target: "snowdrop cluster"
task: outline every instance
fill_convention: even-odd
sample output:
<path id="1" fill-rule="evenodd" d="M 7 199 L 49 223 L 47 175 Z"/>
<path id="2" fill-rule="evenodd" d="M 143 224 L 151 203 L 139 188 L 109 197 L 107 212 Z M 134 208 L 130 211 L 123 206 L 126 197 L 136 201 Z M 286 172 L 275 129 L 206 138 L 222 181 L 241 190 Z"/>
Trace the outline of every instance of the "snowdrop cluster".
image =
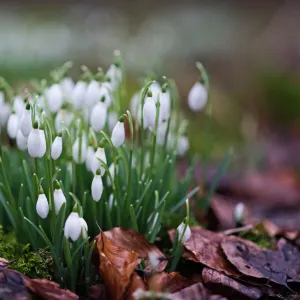
<path id="1" fill-rule="evenodd" d="M 22 193 L 17 193 L 13 180 L 19 176 L 11 175 L 20 170 L 2 170 L 9 173 L 2 176 L 12 178 L 12 182 L 3 180 L 3 193 L 11 211 L 10 219 L 14 228 L 25 233 L 22 242 L 30 242 L 35 249 L 46 245 L 53 250 L 58 272 L 62 272 L 60 262 L 71 263 L 66 257 L 68 250 L 70 255 L 81 254 L 76 249 L 77 241 L 85 241 L 88 248 L 88 237 L 95 236 L 100 228 L 107 229 L 113 226 L 130 227 L 146 235 L 152 242 L 161 229 L 162 215 L 169 212 L 172 207 L 178 207 L 182 196 L 189 188 L 193 178 L 188 177 L 178 181 L 174 171 L 177 157 L 186 155 L 189 149 L 189 141 L 186 135 L 186 122 L 183 120 L 173 82 L 164 77 L 155 81 L 149 81 L 132 96 L 130 107 L 126 108 L 123 64 L 117 51 L 116 61 L 108 67 L 107 72 L 99 68 L 95 74 L 86 67 L 77 81 L 68 76 L 69 63 L 53 71 L 49 79 L 43 80 L 32 90 L 13 91 L 7 83 L 0 82 L 0 121 L 1 134 L 10 140 L 11 148 L 7 148 L 7 156 L 11 165 L 15 152 L 19 152 L 21 174 L 20 178 Z M 193 112 L 204 108 L 208 99 L 207 88 L 199 82 L 192 87 L 188 99 L 188 103 Z M 182 243 L 189 238 L 190 229 L 182 224 L 178 228 Z M 151 265 L 154 270 L 158 263 L 154 253 L 150 258 Z M 44 237 L 41 241 L 33 238 L 32 230 Z M 68 271 L 74 272 L 72 265 L 68 265 Z M 20 198 L 25 197 L 17 203 L 15 199 Z"/>

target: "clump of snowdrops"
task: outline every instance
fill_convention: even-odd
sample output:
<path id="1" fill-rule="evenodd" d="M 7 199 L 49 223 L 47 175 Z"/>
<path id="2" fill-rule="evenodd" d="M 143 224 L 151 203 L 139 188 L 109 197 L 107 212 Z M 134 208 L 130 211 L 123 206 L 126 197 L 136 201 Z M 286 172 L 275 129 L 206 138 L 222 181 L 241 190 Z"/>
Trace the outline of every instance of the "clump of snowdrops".
<path id="1" fill-rule="evenodd" d="M 100 67 L 94 74 L 87 67 L 83 67 L 80 79 L 76 83 L 67 75 L 72 64 L 68 63 L 50 73 L 50 79 L 30 82 L 27 89 L 15 92 L 5 80 L 1 77 L 0 108 L 1 141 L 0 174 L 0 221 L 4 228 L 14 230 L 20 243 L 30 243 L 35 251 L 46 246 L 50 249 L 55 263 L 55 278 L 64 287 L 76 290 L 80 284 L 84 286 L 91 284 L 91 257 L 94 245 L 91 241 L 99 232 L 99 228 L 105 230 L 117 226 L 131 228 L 143 234 L 150 242 L 154 242 L 162 227 L 163 222 L 174 213 L 182 210 L 187 199 L 195 194 L 199 188 L 190 189 L 193 183 L 193 166 L 179 178 L 176 174 L 176 159 L 186 154 L 189 148 L 189 142 L 185 134 L 187 123 L 181 116 L 175 83 L 170 79 L 164 77 L 156 81 L 148 80 L 132 98 L 130 109 L 124 109 L 124 100 L 127 96 L 125 86 L 125 73 L 120 54 L 115 52 L 115 61 L 105 73 Z M 190 108 L 194 111 L 201 110 L 206 104 L 208 97 L 208 80 L 205 70 L 200 66 L 200 80 L 192 87 L 188 100 Z M 188 212 L 186 217 L 183 209 L 183 222 L 178 228 L 178 242 L 182 243 L 190 236 Z"/>

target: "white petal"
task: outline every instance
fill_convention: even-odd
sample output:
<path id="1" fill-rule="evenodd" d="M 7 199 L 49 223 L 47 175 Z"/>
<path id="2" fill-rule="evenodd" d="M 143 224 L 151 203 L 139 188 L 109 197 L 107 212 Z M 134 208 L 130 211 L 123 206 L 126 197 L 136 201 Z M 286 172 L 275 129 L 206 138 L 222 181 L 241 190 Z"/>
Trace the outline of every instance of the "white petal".
<path id="1" fill-rule="evenodd" d="M 23 135 L 27 137 L 30 133 L 32 129 L 32 126 L 31 111 L 26 109 L 25 110 L 21 118 L 20 123 L 20 129 Z"/>
<path id="2" fill-rule="evenodd" d="M 68 111 L 64 109 L 58 112 L 55 118 L 55 128 L 57 133 L 58 133 L 64 129 L 65 125 L 68 126 L 70 125 L 73 119 L 73 113 Z"/>
<path id="3" fill-rule="evenodd" d="M 51 156 L 53 160 L 55 160 L 59 158 L 62 152 L 62 137 L 58 136 L 54 139 L 51 149 Z"/>
<path id="4" fill-rule="evenodd" d="M 80 218 L 81 232 L 83 238 L 87 238 L 88 228 L 88 226 L 86 222 L 83 218 Z"/>
<path id="5" fill-rule="evenodd" d="M 7 132 L 9 137 L 13 139 L 16 138 L 19 126 L 19 119 L 17 115 L 15 114 L 11 114 L 8 120 L 7 127 Z"/>
<path id="6" fill-rule="evenodd" d="M 178 239 L 182 241 L 181 242 L 183 245 L 191 236 L 191 231 L 189 226 L 183 223 L 182 223 L 178 226 L 177 230 L 178 234 Z"/>
<path id="7" fill-rule="evenodd" d="M 68 77 L 65 78 L 64 77 L 60 83 L 63 91 L 63 93 L 64 93 L 66 97 L 70 97 L 71 93 L 72 94 L 74 87 L 75 86 L 73 81 L 72 78 Z"/>
<path id="8" fill-rule="evenodd" d="M 49 205 L 46 197 L 45 194 L 40 194 L 37 201 L 36 206 L 36 210 L 39 216 L 43 219 L 44 219 L 48 216 L 49 210 Z"/>
<path id="9" fill-rule="evenodd" d="M 89 171 L 92 171 L 92 164 L 93 158 L 95 154 L 95 152 L 92 146 L 90 146 L 87 148 L 86 161 L 86 166 Z"/>
<path id="10" fill-rule="evenodd" d="M 86 153 L 87 149 L 86 144 L 86 140 L 85 136 L 82 136 L 81 149 L 81 156 L 79 160 L 79 146 L 80 142 L 79 138 L 76 139 L 74 145 L 73 143 L 72 153 L 74 160 L 77 164 L 83 163 L 85 161 L 86 157 Z"/>
<path id="11" fill-rule="evenodd" d="M 5 125 L 8 119 L 11 112 L 10 106 L 6 103 L 4 103 L 0 105 L 0 125 L 1 127 Z"/>
<path id="12" fill-rule="evenodd" d="M 202 83 L 198 82 L 194 84 L 194 85 L 191 89 L 188 96 L 188 104 L 191 110 L 196 112 L 202 110 L 205 106 L 207 102 L 208 98 L 207 90 L 206 89 Z"/>
<path id="13" fill-rule="evenodd" d="M 177 150 L 179 156 L 183 156 L 188 151 L 189 147 L 189 141 L 186 136 L 181 136 L 180 138 L 179 136 Z"/>
<path id="14" fill-rule="evenodd" d="M 157 266 L 158 268 L 159 263 L 160 263 L 158 254 L 154 251 L 150 251 L 152 252 L 149 252 L 148 256 L 150 265 L 152 271 L 156 270 Z"/>
<path id="15" fill-rule="evenodd" d="M 145 101 L 145 103 L 143 109 L 144 127 L 144 128 L 148 128 L 152 130 L 153 130 L 155 126 L 156 112 L 156 108 L 155 103 L 152 97 L 147 97 Z"/>
<path id="16" fill-rule="evenodd" d="M 43 130 L 35 129 L 33 129 L 30 133 L 28 137 L 28 152 L 30 156 L 34 158 L 38 157 L 42 157 L 45 154 L 46 150 L 46 144 L 45 135 Z"/>
<path id="17" fill-rule="evenodd" d="M 98 202 L 100 200 L 103 190 L 103 186 L 102 179 L 100 175 L 95 175 L 93 179 L 91 188 L 92 192 L 92 196 L 95 201 Z"/>
<path id="18" fill-rule="evenodd" d="M 54 194 L 54 202 L 56 215 L 58 215 L 59 211 L 60 211 L 61 207 L 65 202 L 66 204 L 66 199 L 64 195 L 62 190 L 60 189 L 55 189 Z"/>
<path id="19" fill-rule="evenodd" d="M 25 104 L 21 96 L 17 96 L 14 98 L 14 102 L 13 107 L 15 111 L 17 116 L 19 117 L 17 118 L 21 118 L 25 110 Z"/>
<path id="20" fill-rule="evenodd" d="M 113 112 L 109 112 L 108 115 L 108 127 L 110 132 L 112 132 L 113 129 L 115 125 L 118 121 L 118 117 L 117 113 Z"/>
<path id="21" fill-rule="evenodd" d="M 161 89 L 160 85 L 156 82 L 155 82 L 153 83 L 152 83 L 150 87 L 149 88 L 149 89 L 152 93 L 152 97 L 156 104 L 157 100 L 158 102 L 158 97 L 161 91 Z"/>
<path id="22" fill-rule="evenodd" d="M 64 97 L 62 87 L 61 89 L 61 85 L 57 84 L 54 84 L 48 88 L 45 92 L 45 96 L 47 100 L 50 111 L 50 112 L 54 113 L 58 111 L 61 107 L 62 106 Z"/>
<path id="23" fill-rule="evenodd" d="M 81 224 L 79 216 L 77 212 L 72 212 L 67 219 L 65 224 L 64 233 L 67 239 L 70 238 L 75 242 L 80 236 L 81 232 Z"/>
<path id="24" fill-rule="evenodd" d="M 28 137 L 25 137 L 22 133 L 20 129 L 19 129 L 17 133 L 16 139 L 17 147 L 21 150 L 26 150 L 27 148 L 28 141 Z"/>
<path id="25" fill-rule="evenodd" d="M 106 164 L 107 163 L 105 151 L 103 148 L 98 147 L 93 158 L 91 168 L 92 168 L 92 172 L 95 174 L 98 169 L 100 169 L 101 176 L 103 176 L 105 172 L 105 168 L 102 165 L 101 161 L 102 161 Z"/>
<path id="26" fill-rule="evenodd" d="M 159 97 L 160 103 L 159 117 L 159 121 L 161 122 L 165 121 L 169 119 L 170 111 L 171 100 L 170 96 L 171 95 L 167 92 L 163 93 L 160 93 Z"/>
<path id="27" fill-rule="evenodd" d="M 84 100 L 87 87 L 87 85 L 86 83 L 82 81 L 78 81 L 75 86 L 72 92 L 72 102 L 76 109 L 77 109 L 84 106 Z"/>
<path id="28" fill-rule="evenodd" d="M 244 204 L 241 202 L 237 204 L 234 211 L 234 221 L 237 223 L 242 222 L 244 218 L 244 214 L 245 208 Z"/>
<path id="29" fill-rule="evenodd" d="M 100 132 L 104 127 L 106 122 L 107 114 L 107 108 L 104 103 L 100 102 L 98 102 L 94 107 L 92 111 L 90 119 L 90 123 L 92 128 L 95 132 Z"/>
<path id="30" fill-rule="evenodd" d="M 100 85 L 97 81 L 93 80 L 88 84 L 86 91 L 84 100 L 86 105 L 91 107 L 95 105 L 97 102 L 101 100 L 101 94 Z"/>
<path id="31" fill-rule="evenodd" d="M 117 148 L 123 144 L 125 140 L 125 131 L 124 122 L 122 122 L 118 121 L 112 132 L 111 140 L 113 145 Z"/>

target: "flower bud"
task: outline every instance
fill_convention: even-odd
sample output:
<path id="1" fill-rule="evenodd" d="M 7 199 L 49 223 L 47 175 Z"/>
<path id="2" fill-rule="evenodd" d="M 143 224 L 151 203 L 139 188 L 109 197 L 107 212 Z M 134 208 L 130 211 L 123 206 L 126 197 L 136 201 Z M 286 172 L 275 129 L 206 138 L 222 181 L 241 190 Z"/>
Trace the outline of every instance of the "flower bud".
<path id="1" fill-rule="evenodd" d="M 151 271 L 155 271 L 160 263 L 158 254 L 154 251 L 150 251 L 152 252 L 149 252 L 148 256 L 151 269 Z"/>
<path id="2" fill-rule="evenodd" d="M 170 115 L 170 110 L 171 100 L 170 95 L 168 91 L 167 91 L 159 94 L 160 107 L 159 114 L 159 122 L 162 122 L 168 120 Z"/>
<path id="3" fill-rule="evenodd" d="M 17 148 L 18 146 L 19 150 L 23 150 L 23 151 L 27 149 L 28 139 L 28 137 L 26 137 L 23 135 L 21 130 L 19 129 L 17 133 L 16 140 Z"/>
<path id="4" fill-rule="evenodd" d="M 82 136 L 81 145 L 81 153 L 79 153 L 80 147 L 80 141 L 79 137 L 77 138 L 76 139 L 73 145 L 72 152 L 73 157 L 74 161 L 78 164 L 80 164 L 84 162 L 86 158 L 87 147 L 86 146 L 86 139 L 84 135 Z"/>
<path id="5" fill-rule="evenodd" d="M 98 170 L 95 175 L 93 179 L 91 189 L 92 193 L 92 197 L 97 203 L 100 199 L 103 191 L 103 184 L 102 179 L 100 173 L 100 171 Z"/>
<path id="6" fill-rule="evenodd" d="M 241 201 L 240 203 L 238 203 L 235 207 L 233 215 L 235 223 L 239 225 L 243 223 L 244 219 L 245 206 L 244 205 Z"/>
<path id="7" fill-rule="evenodd" d="M 92 110 L 90 118 L 90 122 L 92 129 L 96 132 L 100 132 L 104 127 L 106 122 L 107 114 L 107 108 L 105 104 L 103 102 L 99 101 L 94 107 Z"/>
<path id="8" fill-rule="evenodd" d="M 111 111 L 111 112 L 108 113 L 108 124 L 109 132 L 112 132 L 113 128 L 114 130 L 115 125 L 118 121 L 118 115 L 116 113 Z"/>
<path id="9" fill-rule="evenodd" d="M 159 84 L 160 83 L 154 82 L 150 85 L 149 90 L 151 91 L 152 95 L 152 97 L 155 103 L 158 101 L 159 95 L 161 91 L 161 88 Z"/>
<path id="10" fill-rule="evenodd" d="M 84 99 L 87 87 L 87 84 L 83 81 L 78 81 L 75 86 L 72 92 L 72 94 L 71 96 L 72 102 L 75 108 L 78 109 L 82 107 L 83 107 L 84 103 Z"/>
<path id="11" fill-rule="evenodd" d="M 125 131 L 124 122 L 118 121 L 114 128 L 112 132 L 111 139 L 113 145 L 117 148 L 121 146 L 124 143 L 125 139 Z"/>
<path id="12" fill-rule="evenodd" d="M 110 79 L 111 83 L 113 89 L 116 90 L 118 86 L 121 82 L 123 77 L 121 68 L 115 64 L 111 64 L 109 68 L 106 73 L 106 77 L 108 77 Z"/>
<path id="13" fill-rule="evenodd" d="M 85 240 L 88 236 L 88 226 L 86 222 L 83 218 L 80 218 L 81 234 L 81 235 Z"/>
<path id="14" fill-rule="evenodd" d="M 90 146 L 87 148 L 86 161 L 86 166 L 89 171 L 92 171 L 92 166 L 93 158 L 95 154 L 95 152 L 92 146 Z"/>
<path id="15" fill-rule="evenodd" d="M 19 119 L 21 118 L 25 110 L 25 104 L 21 96 L 16 96 L 14 99 L 13 108 L 16 113 L 16 115 L 17 115 Z"/>
<path id="16" fill-rule="evenodd" d="M 9 117 L 7 124 L 7 130 L 8 136 L 12 139 L 16 138 L 19 126 L 19 119 L 17 115 L 15 114 L 11 114 Z"/>
<path id="17" fill-rule="evenodd" d="M 45 97 L 47 100 L 49 109 L 51 113 L 53 113 L 58 112 L 61 107 L 63 103 L 64 98 L 63 91 L 60 84 L 52 84 L 45 92 Z"/>
<path id="18" fill-rule="evenodd" d="M 106 156 L 104 148 L 103 148 L 99 146 L 97 149 L 93 158 L 91 166 L 92 170 L 93 173 L 96 174 L 96 172 L 99 168 L 100 170 L 100 175 L 103 176 L 105 172 L 105 168 L 102 165 L 101 161 L 102 161 L 106 164 L 107 163 Z"/>
<path id="19" fill-rule="evenodd" d="M 39 157 L 40 158 L 45 155 L 46 149 L 46 142 L 44 130 L 41 130 L 37 128 L 33 128 L 28 137 L 28 145 L 27 143 L 28 148 L 28 152 L 31 157 L 35 158 Z"/>
<path id="20" fill-rule="evenodd" d="M 179 156 L 184 156 L 188 150 L 189 148 L 189 142 L 188 138 L 184 136 L 180 136 L 178 139 L 177 152 Z"/>
<path id="21" fill-rule="evenodd" d="M 155 126 L 156 112 L 156 107 L 155 102 L 152 97 L 147 97 L 145 101 L 145 103 L 143 109 L 144 128 L 148 128 L 151 130 L 153 130 Z"/>
<path id="22" fill-rule="evenodd" d="M 186 224 L 182 222 L 178 227 L 177 229 L 178 237 L 179 241 L 183 244 L 191 237 L 191 231 L 190 227 Z"/>
<path id="23" fill-rule="evenodd" d="M 59 158 L 62 152 L 62 138 L 61 136 L 57 136 L 54 140 L 52 144 L 51 151 L 51 156 L 53 160 L 55 160 Z"/>
<path id="24" fill-rule="evenodd" d="M 36 210 L 38 215 L 43 219 L 44 219 L 48 216 L 49 210 L 49 206 L 48 201 L 44 193 L 40 194 L 39 193 L 38 199 L 36 205 Z"/>
<path id="25" fill-rule="evenodd" d="M 1 127 L 5 125 L 8 119 L 11 112 L 10 106 L 6 103 L 5 102 L 4 93 L 2 92 L 0 92 L 1 93 L 0 100 L 0 125 Z"/>
<path id="26" fill-rule="evenodd" d="M 78 212 L 71 212 L 71 213 L 68 217 L 65 223 L 64 232 L 65 237 L 68 239 L 70 238 L 73 242 L 77 241 L 81 234 L 82 228 L 82 226 Z"/>
<path id="27" fill-rule="evenodd" d="M 203 109 L 207 103 L 208 97 L 207 91 L 203 84 L 199 83 L 201 82 L 196 82 L 192 88 L 191 89 L 188 96 L 188 104 L 191 110 L 195 112 L 199 111 Z"/>
<path id="28" fill-rule="evenodd" d="M 100 86 L 99 82 L 93 80 L 88 84 L 85 95 L 84 100 L 85 105 L 86 105 L 90 107 L 94 106 L 100 99 L 101 97 L 101 93 Z"/>
<path id="29" fill-rule="evenodd" d="M 54 121 L 55 125 L 56 132 L 59 132 L 63 130 L 64 128 L 64 124 L 67 126 L 69 126 L 71 123 L 73 119 L 73 113 L 65 109 L 61 109 L 57 114 Z"/>
<path id="30" fill-rule="evenodd" d="M 59 212 L 63 204 L 66 203 L 66 199 L 63 192 L 59 186 L 59 184 L 56 189 L 54 191 L 54 202 L 56 215 L 58 215 Z"/>
<path id="31" fill-rule="evenodd" d="M 66 77 L 62 79 L 60 83 L 61 87 L 63 91 L 63 93 L 66 98 L 70 98 L 71 95 L 75 86 L 73 81 L 72 78 L 68 77 Z"/>
<path id="32" fill-rule="evenodd" d="M 23 135 L 23 136 L 28 137 L 32 129 L 32 124 L 31 113 L 30 106 L 28 103 L 24 112 L 20 120 L 20 129 Z"/>

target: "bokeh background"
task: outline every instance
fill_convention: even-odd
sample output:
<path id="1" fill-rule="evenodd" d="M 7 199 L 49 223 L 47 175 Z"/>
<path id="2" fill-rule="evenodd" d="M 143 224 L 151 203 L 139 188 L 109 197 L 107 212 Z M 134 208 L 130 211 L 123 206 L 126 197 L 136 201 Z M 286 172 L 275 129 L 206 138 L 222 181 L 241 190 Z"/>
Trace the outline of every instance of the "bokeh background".
<path id="1" fill-rule="evenodd" d="M 175 79 L 179 87 L 182 108 L 190 122 L 189 133 L 192 151 L 201 152 L 205 142 L 202 133 L 203 113 L 195 114 L 189 112 L 186 103 L 188 92 L 198 76 L 194 61 L 201 61 L 209 71 L 212 86 L 214 147 L 213 154 L 217 157 L 222 157 L 226 149 L 232 145 L 245 153 L 254 153 L 262 142 L 261 137 L 270 137 L 279 132 L 284 137 L 299 137 L 300 117 L 300 1 L 267 0 L 259 1 L 234 0 L 212 1 L 181 1 L 163 0 L 158 1 L 130 0 L 88 2 L 88 1 L 50 1 L 2 1 L 0 5 L 0 74 L 15 86 L 30 78 L 48 76 L 50 70 L 68 60 L 73 60 L 74 66 L 73 76 L 78 77 L 80 65 L 85 64 L 94 70 L 99 66 L 106 68 L 112 61 L 114 48 L 121 50 L 127 68 L 129 89 L 132 93 L 139 83 L 138 78 L 148 74 L 165 75 Z"/>

